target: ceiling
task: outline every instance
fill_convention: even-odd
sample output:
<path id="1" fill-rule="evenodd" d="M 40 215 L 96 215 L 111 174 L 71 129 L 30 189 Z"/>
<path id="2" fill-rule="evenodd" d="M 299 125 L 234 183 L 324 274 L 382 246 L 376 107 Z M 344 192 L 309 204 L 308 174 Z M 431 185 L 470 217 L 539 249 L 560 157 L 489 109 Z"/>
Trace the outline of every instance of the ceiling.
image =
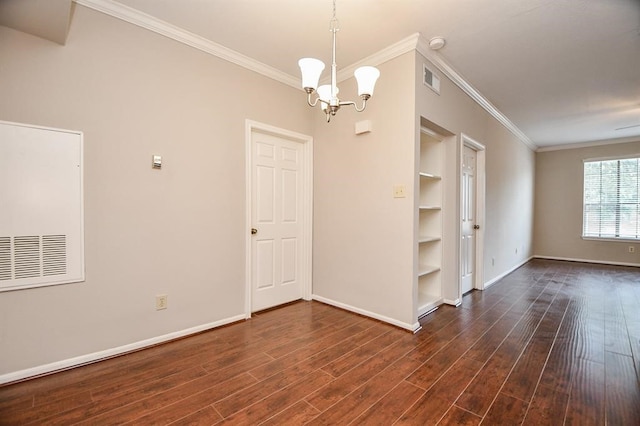
<path id="1" fill-rule="evenodd" d="M 427 40 L 437 35 L 446 38 L 446 46 L 435 53 L 499 110 L 538 147 L 618 139 L 640 138 L 640 0 L 337 0 L 337 15 L 341 30 L 338 34 L 337 62 L 339 69 L 351 65 L 417 32 Z M 331 34 L 328 30 L 332 11 L 332 0 L 98 0 L 104 3 L 119 3 L 217 43 L 297 78 L 299 74 L 297 59 L 311 55 L 330 64 Z M 383 74 L 377 84 L 385 84 Z"/>

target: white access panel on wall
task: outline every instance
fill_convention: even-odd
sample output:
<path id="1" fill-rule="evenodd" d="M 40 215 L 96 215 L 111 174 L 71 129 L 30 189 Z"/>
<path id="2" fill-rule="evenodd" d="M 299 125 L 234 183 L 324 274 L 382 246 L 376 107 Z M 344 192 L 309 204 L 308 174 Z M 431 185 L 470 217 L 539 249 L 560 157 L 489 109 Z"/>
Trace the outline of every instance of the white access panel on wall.
<path id="1" fill-rule="evenodd" d="M 83 207 L 83 194 L 82 133 L 0 121 L 0 291 L 5 291 L 82 281 L 84 277 Z"/>

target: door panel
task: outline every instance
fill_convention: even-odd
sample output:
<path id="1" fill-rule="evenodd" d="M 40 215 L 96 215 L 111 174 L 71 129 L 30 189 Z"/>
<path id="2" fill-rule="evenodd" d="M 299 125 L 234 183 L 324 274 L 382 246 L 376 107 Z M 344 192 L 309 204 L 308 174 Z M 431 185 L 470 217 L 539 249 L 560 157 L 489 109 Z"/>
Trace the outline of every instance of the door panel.
<path id="1" fill-rule="evenodd" d="M 301 213 L 302 209 L 302 164 L 301 160 L 302 144 L 283 138 L 257 132 L 253 132 L 252 137 L 253 168 L 252 175 L 252 207 L 253 227 L 258 231 L 252 238 L 252 297 L 251 310 L 255 311 L 300 299 L 302 295 L 300 274 L 302 257 L 301 253 L 302 247 L 300 241 L 302 233 Z"/>
<path id="2" fill-rule="evenodd" d="M 476 151 L 464 145 L 463 151 L 462 172 L 461 180 L 462 184 L 461 198 L 461 218 L 462 222 L 461 245 L 461 291 L 463 294 L 471 290 L 474 284 L 475 254 L 475 246 L 476 246 L 474 225 L 475 227 L 476 196 L 475 191 L 476 185 L 475 181 L 476 163 Z"/>
<path id="3" fill-rule="evenodd" d="M 256 288 L 260 289 L 271 288 L 274 286 L 274 245 L 272 240 L 265 240 L 263 241 L 256 241 L 256 249 L 255 253 L 256 263 Z"/>

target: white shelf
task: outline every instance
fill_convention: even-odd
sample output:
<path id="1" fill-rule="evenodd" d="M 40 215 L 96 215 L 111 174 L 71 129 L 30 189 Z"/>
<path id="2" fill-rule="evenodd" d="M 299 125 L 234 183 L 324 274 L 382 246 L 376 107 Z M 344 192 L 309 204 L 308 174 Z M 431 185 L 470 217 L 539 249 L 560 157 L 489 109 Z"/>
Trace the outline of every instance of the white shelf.
<path id="1" fill-rule="evenodd" d="M 419 236 L 418 239 L 418 243 L 425 243 L 441 241 L 441 238 L 436 236 Z"/>
<path id="2" fill-rule="evenodd" d="M 419 265 L 418 275 L 419 277 L 440 271 L 440 267 L 433 265 L 428 265 L 423 264 Z"/>
<path id="3" fill-rule="evenodd" d="M 436 309 L 443 301 L 441 267 L 442 269 L 442 205 L 443 201 L 444 179 L 441 174 L 444 170 L 443 157 L 443 147 L 440 141 L 424 133 L 420 140 L 420 163 L 418 169 L 418 180 L 419 190 L 418 207 L 419 211 L 417 228 L 420 235 L 417 236 L 418 248 L 417 297 L 418 317 L 422 317 Z"/>
<path id="4" fill-rule="evenodd" d="M 430 173 L 424 172 L 420 172 L 419 174 L 420 176 L 428 179 L 441 180 L 442 178 L 441 176 Z"/>

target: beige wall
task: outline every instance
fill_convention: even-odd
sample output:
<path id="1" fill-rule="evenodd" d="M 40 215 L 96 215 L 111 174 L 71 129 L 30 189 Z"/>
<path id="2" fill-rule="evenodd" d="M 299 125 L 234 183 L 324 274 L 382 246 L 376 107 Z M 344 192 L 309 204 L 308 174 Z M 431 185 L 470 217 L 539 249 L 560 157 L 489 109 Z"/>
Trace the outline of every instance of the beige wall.
<path id="1" fill-rule="evenodd" d="M 417 114 L 457 135 L 463 133 L 486 147 L 486 188 L 485 223 L 478 224 L 484 228 L 484 283 L 490 282 L 524 262 L 532 256 L 535 153 L 447 78 L 442 75 L 440 96 L 422 84 L 422 66 L 430 62 L 420 54 L 416 54 Z M 444 281 L 455 280 L 457 246 L 455 240 L 459 224 L 455 215 L 445 215 L 444 231 L 445 269 L 443 276 Z M 449 212 L 454 212 L 457 207 L 457 192 L 459 178 L 456 174 L 459 168 L 456 152 L 449 149 L 446 171 L 449 177 L 444 199 L 445 206 Z M 436 71 L 434 66 L 429 68 Z"/>
<path id="2" fill-rule="evenodd" d="M 408 327 L 414 322 L 412 286 L 413 250 L 413 182 L 415 177 L 413 168 L 415 133 L 413 53 L 408 53 L 379 66 L 381 75 L 366 111 L 358 114 L 350 108 L 341 109 L 328 126 L 322 113 L 315 111 L 314 146 L 314 295 L 399 322 Z M 353 99 L 358 96 L 353 79 L 340 83 L 340 93 L 346 99 Z M 373 132 L 355 136 L 354 125 L 357 120 L 372 120 Z M 393 185 L 406 184 L 407 198 L 393 198 Z"/>
<path id="3" fill-rule="evenodd" d="M 314 295 L 409 326 L 417 321 L 414 302 L 416 285 L 414 224 L 416 212 L 414 201 L 417 181 L 416 154 L 421 116 L 456 134 L 465 133 L 486 146 L 487 186 L 487 220 L 485 234 L 485 282 L 501 275 L 528 259 L 532 253 L 534 153 L 449 80 L 443 77 L 440 97 L 421 83 L 423 57 L 414 51 L 381 65 L 382 75 L 367 111 L 359 115 L 349 111 L 341 111 L 328 127 L 319 113 L 315 120 L 314 283 Z M 443 280 L 455 279 L 455 246 L 457 238 L 455 216 L 449 214 L 445 228 L 445 248 L 452 255 L 444 261 Z M 356 120 L 372 119 L 374 132 L 363 136 L 354 135 L 353 127 Z M 454 179 L 452 187 L 447 188 L 445 203 L 449 211 L 455 211 L 457 193 Z M 393 185 L 406 184 L 408 198 L 393 199 Z M 444 174 L 457 169 L 455 146 Z M 353 93 L 355 89 L 351 81 L 343 83 L 342 93 Z"/>
<path id="4" fill-rule="evenodd" d="M 86 282 L 80 283 L 0 293 L 0 375 L 101 351 L 244 314 L 245 206 L 245 118 L 310 135 L 312 125 L 302 92 L 148 31 L 77 5 L 65 47 L 0 26 L 0 120 L 84 131 Z M 168 293 L 168 310 L 155 311 L 155 294 Z M 163 155 L 163 170 L 151 170 L 151 155 Z"/>
<path id="5" fill-rule="evenodd" d="M 486 174 L 485 251 L 484 263 L 485 282 L 489 282 L 509 271 L 514 267 L 531 258 L 533 253 L 534 192 L 535 188 L 535 153 L 522 143 L 513 143 L 517 140 L 508 130 L 492 119 L 488 124 L 486 140 L 487 149 Z"/>
<path id="6" fill-rule="evenodd" d="M 618 242 L 585 240 L 581 239 L 583 219 L 583 160 L 587 159 L 634 155 L 640 155 L 640 140 L 636 142 L 616 144 L 552 151 L 538 152 L 536 156 L 536 195 L 534 252 L 536 256 L 640 265 L 640 245 L 628 242 Z M 637 246 L 635 253 L 629 253 L 627 248 L 631 245 Z"/>
<path id="7" fill-rule="evenodd" d="M 416 148 L 420 115 L 457 134 L 463 132 L 487 146 L 487 205 L 485 281 L 502 274 L 530 256 L 534 154 L 446 78 L 442 78 L 442 94 L 438 97 L 420 84 L 422 56 L 411 52 L 380 65 L 382 76 L 367 110 L 361 115 L 346 107 L 327 125 L 322 114 L 305 106 L 302 92 L 163 37 L 77 5 L 65 47 L 0 26 L 0 119 L 85 132 L 85 225 L 86 283 L 0 293 L 0 348 L 0 371 L 1 375 L 119 347 L 244 314 L 245 198 L 244 142 L 245 118 L 314 136 L 314 214 L 313 295 L 383 318 L 405 327 L 416 322 L 414 295 Z M 373 133 L 355 136 L 355 121 L 372 119 Z M 155 311 L 155 294 L 168 293 L 168 310 Z M 345 98 L 355 98 L 353 79 L 340 84 Z M 163 155 L 163 170 L 151 170 L 151 155 Z M 393 185 L 406 185 L 407 198 L 393 198 Z M 514 256 L 513 246 L 523 248 Z"/>

